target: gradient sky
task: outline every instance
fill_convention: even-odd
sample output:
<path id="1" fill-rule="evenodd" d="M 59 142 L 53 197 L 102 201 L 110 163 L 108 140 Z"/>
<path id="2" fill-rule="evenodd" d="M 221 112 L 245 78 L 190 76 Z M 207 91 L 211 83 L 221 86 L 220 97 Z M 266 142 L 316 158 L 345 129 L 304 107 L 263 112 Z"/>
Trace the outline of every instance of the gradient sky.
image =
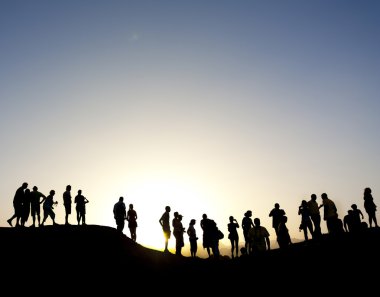
<path id="1" fill-rule="evenodd" d="M 158 221 L 166 205 L 184 215 L 183 223 L 186 228 L 192 218 L 197 219 L 196 230 L 201 239 L 200 218 L 206 212 L 227 235 L 228 218 L 232 214 L 240 223 L 246 210 L 251 209 L 275 239 L 268 214 L 277 201 L 286 212 L 291 236 L 300 240 L 298 207 L 302 199 L 309 200 L 311 194 L 327 193 L 336 204 L 341 219 L 353 203 L 357 203 L 368 221 L 363 204 L 363 189 L 371 186 L 375 202 L 380 206 L 380 138 L 376 137 L 380 126 L 380 2 L 337 0 L 315 1 L 127 1 L 38 1 L 2 0 L 0 4 L 0 135 L 2 144 L 0 158 L 0 226 L 8 226 L 6 221 L 13 213 L 12 199 L 16 190 L 25 181 L 47 194 L 53 188 L 56 192 L 58 224 L 64 222 L 62 195 L 67 184 L 71 184 L 73 197 L 79 188 L 90 201 L 87 205 L 87 223 L 116 227 L 111 209 L 121 195 L 127 204 L 133 203 L 138 215 L 137 243 L 163 250 L 164 238 Z M 69 218 L 75 224 L 75 209 Z M 174 237 L 169 245 L 174 249 Z M 321 231 L 326 232 L 325 221 Z M 229 245 L 227 237 L 222 242 Z"/>

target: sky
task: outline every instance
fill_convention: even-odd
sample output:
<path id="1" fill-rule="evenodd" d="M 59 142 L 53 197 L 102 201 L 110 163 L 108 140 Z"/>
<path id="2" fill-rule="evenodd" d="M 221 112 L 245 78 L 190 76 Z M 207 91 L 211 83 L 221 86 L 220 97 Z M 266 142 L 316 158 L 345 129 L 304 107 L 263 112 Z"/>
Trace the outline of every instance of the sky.
<path id="1" fill-rule="evenodd" d="M 0 155 L 0 226 L 7 227 L 7 219 L 13 215 L 12 201 L 16 190 L 24 182 L 28 182 L 30 190 L 35 184 L 44 195 L 55 189 L 57 223 L 64 223 L 63 191 L 71 184 L 73 199 L 79 189 L 87 199 L 87 223 L 116 227 L 112 210 L 121 195 L 127 204 L 133 204 L 138 216 L 137 242 L 147 247 L 163 250 L 164 238 L 158 221 L 167 205 L 184 216 L 183 225 L 187 228 L 191 219 L 196 219 L 199 253 L 203 252 L 200 223 L 203 212 L 216 221 L 226 236 L 220 244 L 228 246 L 227 231 L 228 218 L 232 215 L 241 223 L 244 213 L 249 209 L 269 231 L 271 240 L 276 240 L 269 213 L 277 201 L 288 216 L 288 227 L 292 238 L 302 240 L 298 207 L 303 199 L 309 200 L 312 193 L 316 193 L 320 204 L 323 191 L 335 202 L 341 219 L 355 202 L 369 221 L 363 205 L 363 189 L 370 186 L 376 204 L 380 205 L 380 139 L 376 136 L 380 126 L 380 17 L 380 2 L 375 0 L 265 1 L 197 1 L 94 0 L 42 1 L 2 0 L 0 4 Z M 76 215 L 74 207 L 69 221 L 76 225 Z M 169 247 L 174 250 L 175 242 L 171 237 Z M 322 232 L 327 233 L 326 224 L 322 220 Z M 240 227 L 240 244 L 244 243 Z M 123 232 L 129 236 L 127 226 Z"/>

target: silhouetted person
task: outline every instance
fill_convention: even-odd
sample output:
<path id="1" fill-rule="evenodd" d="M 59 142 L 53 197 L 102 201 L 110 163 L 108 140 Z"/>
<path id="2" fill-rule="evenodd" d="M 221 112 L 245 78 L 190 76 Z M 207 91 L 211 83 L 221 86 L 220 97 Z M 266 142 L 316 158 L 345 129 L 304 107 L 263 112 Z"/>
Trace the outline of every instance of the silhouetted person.
<path id="1" fill-rule="evenodd" d="M 66 189 L 63 194 L 63 202 L 65 210 L 65 223 L 66 225 L 70 225 L 68 219 L 69 215 L 71 214 L 72 208 L 72 202 L 71 189 L 71 185 L 67 185 L 66 188 Z"/>
<path id="2" fill-rule="evenodd" d="M 338 233 L 340 228 L 339 226 L 337 209 L 334 202 L 330 199 L 328 197 L 326 193 L 322 193 L 321 195 L 322 201 L 322 205 L 324 209 L 324 219 L 326 222 L 327 227 L 329 234 L 334 234 Z"/>
<path id="3" fill-rule="evenodd" d="M 310 216 L 310 212 L 308 206 L 308 204 L 306 200 L 302 200 L 301 204 L 299 207 L 298 214 L 301 215 L 301 221 L 300 230 L 303 230 L 305 241 L 308 241 L 308 230 L 313 237 L 313 227 L 312 222 Z"/>
<path id="4" fill-rule="evenodd" d="M 26 188 L 24 194 L 24 198 L 22 207 L 21 226 L 24 226 L 28 219 L 30 214 L 30 210 L 31 206 L 30 207 L 31 201 L 31 193 L 30 189 Z"/>
<path id="5" fill-rule="evenodd" d="M 54 208 L 53 206 L 58 204 L 58 202 L 54 200 L 55 191 L 53 190 L 51 190 L 49 194 L 43 201 L 43 207 L 44 215 L 43 220 L 41 224 L 41 226 L 44 226 L 44 224 L 47 218 L 49 217 L 52 219 L 53 223 L 53 225 L 57 225 L 57 223 L 55 221 L 55 214 L 53 210 Z"/>
<path id="6" fill-rule="evenodd" d="M 136 241 L 136 237 L 137 219 L 137 214 L 133 207 L 133 204 L 129 204 L 129 210 L 127 211 L 127 215 L 126 219 L 128 222 L 128 227 L 130 231 L 131 240 Z"/>
<path id="7" fill-rule="evenodd" d="M 359 210 L 356 204 L 352 204 L 351 206 L 352 210 L 352 232 L 360 232 L 362 229 L 362 224 L 361 220 L 364 219 L 364 216 L 360 209 Z"/>
<path id="8" fill-rule="evenodd" d="M 173 230 L 173 234 L 176 240 L 176 255 L 182 255 L 181 252 L 183 245 L 184 247 L 184 242 L 183 233 L 185 232 L 185 228 L 183 228 L 182 221 L 183 216 L 178 213 L 179 212 L 174 212 L 174 217 L 172 221 Z"/>
<path id="9" fill-rule="evenodd" d="M 317 195 L 315 194 L 311 194 L 311 199 L 307 202 L 310 214 L 310 217 L 313 223 L 314 229 L 313 238 L 318 238 L 322 235 L 321 230 L 321 223 L 320 208 L 317 202 L 316 203 Z"/>
<path id="10" fill-rule="evenodd" d="M 117 231 L 120 233 L 122 233 L 125 225 L 126 213 L 126 207 L 123 201 L 124 201 L 124 197 L 120 197 L 118 202 L 116 203 L 115 204 L 113 210 L 114 218 L 116 222 L 117 227 Z"/>
<path id="11" fill-rule="evenodd" d="M 18 226 L 20 225 L 20 221 L 22 214 L 23 205 L 24 197 L 25 193 L 24 192 L 27 187 L 28 187 L 28 183 L 25 182 L 16 190 L 13 201 L 14 213 L 11 218 L 7 220 L 7 221 L 10 226 L 14 226 L 12 224 L 13 219 L 16 219 L 16 226 Z"/>
<path id="12" fill-rule="evenodd" d="M 276 235 L 277 235 L 278 225 L 280 223 L 281 219 L 281 217 L 285 215 L 285 211 L 282 209 L 280 209 L 280 207 L 279 203 L 275 203 L 274 208 L 270 211 L 269 216 L 270 217 L 272 217 L 272 226 L 275 230 Z"/>
<path id="13" fill-rule="evenodd" d="M 241 247 L 240 250 L 240 258 L 247 258 L 248 256 L 247 248 L 245 247 Z"/>
<path id="14" fill-rule="evenodd" d="M 41 219 L 40 216 L 40 205 L 42 202 L 46 197 L 45 195 L 38 191 L 38 190 L 37 186 L 34 186 L 32 191 L 31 194 L 31 213 L 33 222 L 31 226 L 29 227 L 35 227 L 35 223 L 36 217 L 37 215 L 38 226 L 40 226 Z M 39 198 L 43 198 L 42 200 Z"/>
<path id="15" fill-rule="evenodd" d="M 228 237 L 231 243 L 231 257 L 233 258 L 238 257 L 239 251 L 238 243 L 239 241 L 239 236 L 237 230 L 239 227 L 239 225 L 236 219 L 232 216 L 230 216 L 228 226 L 227 224 L 229 234 Z"/>
<path id="16" fill-rule="evenodd" d="M 254 221 L 254 227 L 251 228 L 248 235 L 249 236 L 251 248 L 249 249 L 254 253 L 259 253 L 264 252 L 268 250 L 270 250 L 270 246 L 269 233 L 265 227 L 261 226 L 259 218 L 255 218 Z"/>
<path id="17" fill-rule="evenodd" d="M 189 237 L 190 247 L 190 251 L 191 257 L 195 258 L 197 253 L 197 244 L 198 236 L 197 238 L 195 227 L 196 221 L 195 219 L 191 219 L 189 225 L 188 230 L 187 228 L 187 233 Z"/>
<path id="18" fill-rule="evenodd" d="M 364 189 L 364 206 L 366 213 L 367 211 L 369 223 L 369 227 L 372 227 L 372 223 L 374 223 L 375 227 L 378 227 L 376 216 L 376 212 L 377 208 L 376 204 L 374 202 L 372 195 L 372 190 L 368 187 Z"/>
<path id="19" fill-rule="evenodd" d="M 171 236 L 170 217 L 170 213 L 171 209 L 169 205 L 165 207 L 165 211 L 162 215 L 159 220 L 159 222 L 163 230 L 164 235 L 165 239 L 165 245 L 164 252 L 169 252 L 168 247 L 168 242 Z"/>
<path id="20" fill-rule="evenodd" d="M 207 214 L 203 214 L 200 223 L 200 225 L 203 231 L 203 248 L 206 249 L 208 256 L 211 257 L 211 252 L 212 244 L 213 237 L 212 239 L 212 234 L 210 226 L 210 219 L 208 219 Z"/>
<path id="21" fill-rule="evenodd" d="M 351 209 L 349 210 L 348 210 L 346 215 L 344 216 L 343 221 L 343 225 L 345 232 L 351 232 L 352 230 L 353 210 Z"/>
<path id="22" fill-rule="evenodd" d="M 79 226 L 82 221 L 82 225 L 86 225 L 86 204 L 89 202 L 87 198 L 85 198 L 82 194 L 82 190 L 78 190 L 77 194 L 74 200 L 74 201 L 76 204 L 77 222 Z"/>
<path id="23" fill-rule="evenodd" d="M 280 249 L 284 249 L 288 247 L 292 242 L 289 233 L 289 231 L 286 224 L 288 219 L 287 220 L 287 216 L 283 216 L 278 226 L 277 242 L 278 242 Z"/>
<path id="24" fill-rule="evenodd" d="M 242 220 L 242 226 L 243 234 L 245 242 L 245 247 L 247 251 L 248 254 L 249 252 L 249 242 L 248 233 L 250 229 L 254 226 L 251 218 L 252 216 L 252 212 L 253 211 L 250 210 L 246 211 Z"/>

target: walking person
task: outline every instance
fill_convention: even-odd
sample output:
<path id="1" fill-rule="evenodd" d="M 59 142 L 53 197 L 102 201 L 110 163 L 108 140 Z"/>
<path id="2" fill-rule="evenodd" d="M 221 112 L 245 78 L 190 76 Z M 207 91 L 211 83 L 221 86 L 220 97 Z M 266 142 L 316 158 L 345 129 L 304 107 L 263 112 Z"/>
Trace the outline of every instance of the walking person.
<path id="1" fill-rule="evenodd" d="M 128 221 L 128 227 L 130 231 L 130 235 L 132 240 L 136 242 L 136 237 L 137 219 L 137 214 L 134 208 L 133 204 L 129 204 L 129 209 L 127 212 L 126 220 Z"/>
<path id="2" fill-rule="evenodd" d="M 16 220 L 16 226 L 19 226 L 20 224 L 21 216 L 22 216 L 24 197 L 25 193 L 24 192 L 26 188 L 27 190 L 28 185 L 29 184 L 25 182 L 16 190 L 13 201 L 14 213 L 11 218 L 7 220 L 8 224 L 13 227 L 12 222 L 15 218 Z"/>
<path id="3" fill-rule="evenodd" d="M 126 214 L 126 207 L 124 203 L 124 199 L 123 197 L 119 197 L 119 201 L 118 202 L 114 204 L 113 210 L 114 218 L 116 222 L 117 227 L 117 231 L 121 234 L 122 234 L 125 224 Z"/>
<path id="4" fill-rule="evenodd" d="M 44 226 L 44 224 L 47 218 L 49 217 L 52 219 L 53 223 L 53 225 L 58 225 L 55 221 L 55 214 L 53 210 L 54 209 L 54 205 L 58 205 L 58 201 L 54 201 L 55 190 L 51 190 L 49 194 L 43 201 L 43 205 L 44 215 L 43 220 L 41 224 L 41 226 Z"/>

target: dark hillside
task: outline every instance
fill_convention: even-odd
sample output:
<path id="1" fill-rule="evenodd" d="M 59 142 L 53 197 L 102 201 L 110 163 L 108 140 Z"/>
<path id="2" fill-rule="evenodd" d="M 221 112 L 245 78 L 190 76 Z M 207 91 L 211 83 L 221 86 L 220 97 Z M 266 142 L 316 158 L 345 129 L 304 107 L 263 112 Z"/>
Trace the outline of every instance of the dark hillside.
<path id="1" fill-rule="evenodd" d="M 291 293 L 294 288 L 315 283 L 314 292 L 322 292 L 327 287 L 331 289 L 342 290 L 342 284 L 360 287 L 361 293 L 378 287 L 378 281 L 380 241 L 380 230 L 376 228 L 366 230 L 361 234 L 355 236 L 346 233 L 333 239 L 326 234 L 319 242 L 298 243 L 293 245 L 286 251 L 276 249 L 261 255 L 236 259 L 194 259 L 167 254 L 146 248 L 134 242 L 125 236 L 120 236 L 114 228 L 94 225 L 87 226 L 48 226 L 41 228 L 0 228 L 2 268 L 4 285 L 18 291 L 26 289 L 29 293 L 33 291 L 49 295 L 49 291 L 64 293 L 81 292 L 97 292 L 117 290 L 135 290 L 141 292 L 149 292 L 159 290 L 163 292 L 178 287 L 185 292 L 205 292 L 223 293 L 227 291 L 236 292 L 249 292 L 252 285 L 269 286 L 270 292 L 278 291 Z"/>

